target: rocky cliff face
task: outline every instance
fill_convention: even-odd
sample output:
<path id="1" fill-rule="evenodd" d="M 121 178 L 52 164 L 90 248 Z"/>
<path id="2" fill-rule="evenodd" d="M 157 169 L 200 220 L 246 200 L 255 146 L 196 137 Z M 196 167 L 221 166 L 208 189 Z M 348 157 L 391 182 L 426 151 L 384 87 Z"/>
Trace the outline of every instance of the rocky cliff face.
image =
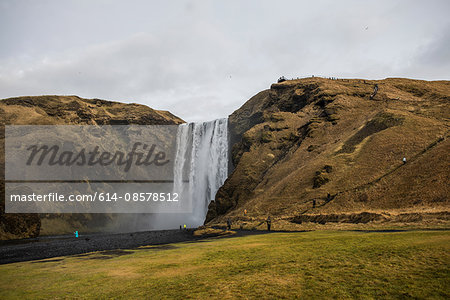
<path id="1" fill-rule="evenodd" d="M 353 214 L 362 212 L 387 213 L 442 211 L 448 220 L 450 167 L 448 134 L 450 126 L 450 81 L 431 82 L 405 79 L 389 79 L 377 81 L 359 80 L 333 80 L 321 78 L 308 78 L 273 84 L 270 89 L 258 93 L 229 117 L 234 170 L 217 194 L 215 202 L 210 204 L 206 222 L 212 224 L 223 222 L 227 218 L 234 220 L 262 220 L 270 215 L 280 220 L 299 221 L 301 216 L 320 215 Z M 378 93 L 371 98 L 376 83 L 378 87 Z M 247 216 L 243 218 L 243 210 L 248 210 Z"/>
<path id="2" fill-rule="evenodd" d="M 96 99 L 85 99 L 75 96 L 38 96 L 36 97 L 20 97 L 0 100 L 0 170 L 1 174 L 0 189 L 1 204 L 0 209 L 0 239 L 23 238 L 37 236 L 41 230 L 50 233 L 70 232 L 74 228 L 82 228 L 86 224 L 96 225 L 100 226 L 110 219 L 95 218 L 90 214 L 64 215 L 43 215 L 39 216 L 35 214 L 4 214 L 4 125 L 53 125 L 76 124 L 85 125 L 89 124 L 108 125 L 124 125 L 128 124 L 151 125 L 176 124 L 184 123 L 184 121 L 168 112 L 155 110 L 143 105 L 135 104 L 127 104 Z M 112 216 L 103 216 L 107 218 Z"/>

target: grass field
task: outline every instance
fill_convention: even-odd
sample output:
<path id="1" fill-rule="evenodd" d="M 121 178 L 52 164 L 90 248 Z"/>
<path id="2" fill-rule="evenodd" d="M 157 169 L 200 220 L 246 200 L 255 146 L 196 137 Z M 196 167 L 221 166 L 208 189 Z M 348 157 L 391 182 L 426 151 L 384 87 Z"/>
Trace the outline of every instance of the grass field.
<path id="1" fill-rule="evenodd" d="M 86 255 L 55 258 L 42 261 L 16 263 L 0 266 L 0 299 L 49 298 L 131 298 L 135 299 L 152 298 L 203 298 L 256 298 L 260 299 L 281 298 L 433 298 L 449 299 L 450 295 L 450 231 L 370 232 L 340 231 L 315 231 L 313 232 L 277 233 L 230 238 L 213 239 L 197 242 L 145 247 L 133 250 L 90 253 Z"/>

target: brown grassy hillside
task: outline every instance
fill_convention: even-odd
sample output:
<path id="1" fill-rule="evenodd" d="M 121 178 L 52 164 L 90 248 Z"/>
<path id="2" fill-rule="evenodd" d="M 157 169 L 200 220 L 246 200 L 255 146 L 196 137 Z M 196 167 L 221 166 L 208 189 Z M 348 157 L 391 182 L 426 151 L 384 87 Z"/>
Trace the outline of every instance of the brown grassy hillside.
<path id="1" fill-rule="evenodd" d="M 210 205 L 207 220 L 210 224 L 222 223 L 229 217 L 237 223 L 257 227 L 270 214 L 280 224 L 311 222 L 360 222 L 394 220 L 398 221 L 438 219 L 447 222 L 449 218 L 450 144 L 448 137 L 450 125 L 450 81 L 425 81 L 395 78 L 375 81 L 353 79 L 333 80 L 322 78 L 306 78 L 273 84 L 270 89 L 257 94 L 230 116 L 231 141 L 233 145 L 232 156 L 235 169 L 217 195 L 215 202 Z M 375 83 L 379 88 L 378 93 L 371 99 Z M 248 212 L 247 216 L 242 216 L 245 208 Z M 407 161 L 404 165 L 403 156 Z"/>
<path id="2" fill-rule="evenodd" d="M 52 234 L 72 232 L 73 228 L 85 229 L 88 223 L 93 227 L 102 225 L 102 221 L 108 223 L 110 216 L 94 216 L 89 214 L 63 215 L 43 215 L 39 216 L 35 214 L 4 214 L 4 125 L 46 125 L 85 124 L 113 125 L 138 124 L 142 125 L 177 124 L 185 122 L 167 111 L 154 110 L 146 106 L 137 104 L 127 104 L 97 99 L 85 99 L 75 96 L 33 96 L 29 97 L 19 97 L 0 100 L 0 171 L 1 175 L 0 186 L 0 196 L 2 200 L 0 207 L 0 239 L 32 237 L 38 235 L 40 231 L 47 234 Z"/>
<path id="3" fill-rule="evenodd" d="M 93 124 L 104 125 L 108 124 L 112 125 L 133 124 L 179 124 L 184 122 L 179 118 L 166 111 L 155 110 L 143 105 L 133 103 L 128 104 L 97 99 L 84 99 L 77 96 L 27 96 L 0 100 L 0 125 L 49 125 L 56 124 L 60 125 L 73 124 Z"/>

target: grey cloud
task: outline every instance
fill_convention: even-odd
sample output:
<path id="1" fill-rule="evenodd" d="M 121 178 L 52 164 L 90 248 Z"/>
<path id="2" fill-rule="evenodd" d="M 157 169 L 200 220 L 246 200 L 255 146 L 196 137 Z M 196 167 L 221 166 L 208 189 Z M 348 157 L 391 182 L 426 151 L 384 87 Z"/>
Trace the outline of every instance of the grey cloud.
<path id="1" fill-rule="evenodd" d="M 427 46 L 422 48 L 418 59 L 420 63 L 428 65 L 432 67 L 446 68 L 448 70 L 450 66 L 450 26 L 445 29 L 443 33 L 439 35 L 433 40 Z"/>
<path id="2" fill-rule="evenodd" d="M 449 33 L 445 9 L 449 5 L 444 1 L 352 1 L 340 2 L 330 1 L 312 2 L 286 1 L 279 3 L 268 1 L 238 1 L 216 2 L 186 0 L 168 4 L 160 2 L 135 1 L 127 2 L 111 2 L 71 1 L 65 6 L 52 1 L 40 2 L 40 6 L 24 6 L 22 2 L 3 2 L 4 12 L 0 12 L 0 41 L 9 45 L 0 51 L 0 97 L 45 94 L 75 94 L 85 97 L 142 103 L 158 109 L 166 109 L 187 120 L 207 120 L 228 115 L 255 93 L 270 86 L 281 74 L 290 77 L 317 75 L 344 77 L 380 78 L 398 76 L 429 79 L 449 77 L 448 58 Z M 44 23 L 35 22 L 38 17 L 43 17 L 50 6 L 55 19 L 46 19 Z M 20 14 L 27 16 L 20 24 L 7 25 L 18 18 Z"/>

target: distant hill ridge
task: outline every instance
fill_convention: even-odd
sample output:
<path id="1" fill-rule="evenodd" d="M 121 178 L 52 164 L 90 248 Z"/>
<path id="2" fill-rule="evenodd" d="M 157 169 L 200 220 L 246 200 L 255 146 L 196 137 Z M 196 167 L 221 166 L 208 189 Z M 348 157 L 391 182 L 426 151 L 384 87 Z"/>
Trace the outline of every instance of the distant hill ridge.
<path id="1" fill-rule="evenodd" d="M 108 124 L 112 125 L 129 124 L 179 124 L 185 122 L 167 111 L 155 110 L 144 105 L 132 103 L 128 104 L 98 99 L 84 99 L 77 96 L 25 96 L 0 100 L 0 109 L 1 125 L 10 124 L 31 124 L 35 125 L 40 124 L 91 124 L 104 125 Z"/>

